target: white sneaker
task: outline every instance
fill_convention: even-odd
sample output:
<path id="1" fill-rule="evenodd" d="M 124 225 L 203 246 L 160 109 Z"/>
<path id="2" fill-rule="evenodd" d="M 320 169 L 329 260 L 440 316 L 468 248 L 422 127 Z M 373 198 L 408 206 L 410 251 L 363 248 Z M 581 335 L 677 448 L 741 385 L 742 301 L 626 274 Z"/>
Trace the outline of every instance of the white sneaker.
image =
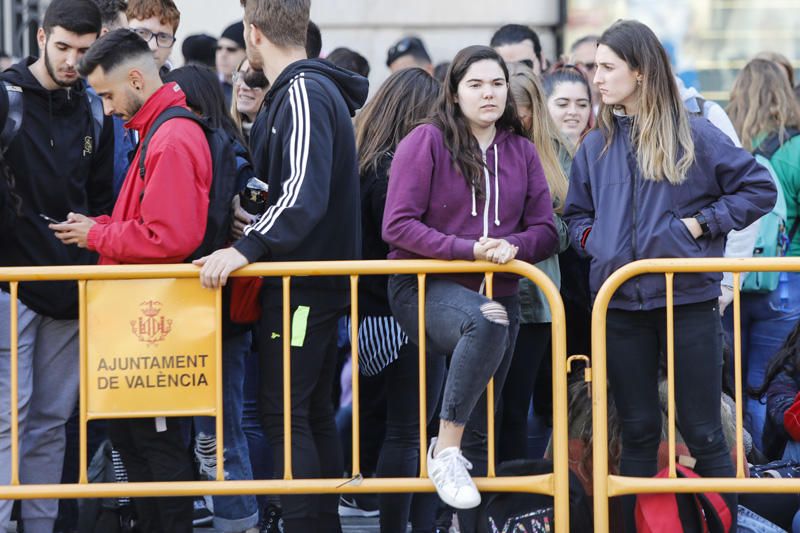
<path id="1" fill-rule="evenodd" d="M 440 498 L 447 504 L 456 509 L 470 509 L 478 506 L 481 501 L 481 496 L 468 472 L 472 468 L 472 464 L 461 454 L 461 450 L 457 447 L 449 447 L 438 452 L 437 456 L 433 458 L 433 451 L 436 446 L 437 439 L 433 437 L 428 453 L 428 472 Z"/>

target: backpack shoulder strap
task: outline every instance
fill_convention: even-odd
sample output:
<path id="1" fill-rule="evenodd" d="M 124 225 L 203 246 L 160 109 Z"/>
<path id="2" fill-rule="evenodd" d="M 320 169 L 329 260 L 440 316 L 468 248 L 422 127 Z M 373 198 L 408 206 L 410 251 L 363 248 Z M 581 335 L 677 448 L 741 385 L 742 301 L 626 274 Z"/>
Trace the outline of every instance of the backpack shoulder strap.
<path id="1" fill-rule="evenodd" d="M 100 97 L 91 91 L 87 91 L 87 97 L 92 116 L 92 120 L 94 131 L 94 143 L 95 153 L 98 152 L 100 140 L 102 134 L 104 121 L 105 117 L 102 100 Z"/>
<path id="2" fill-rule="evenodd" d="M 0 147 L 4 153 L 19 131 L 21 127 L 23 115 L 23 95 L 22 88 L 3 80 L 0 84 L 3 88 L 3 91 L 6 95 L 8 102 L 8 110 L 5 122 L 0 129 Z"/>
<path id="3" fill-rule="evenodd" d="M 800 134 L 800 130 L 793 128 L 787 128 L 782 138 L 780 138 L 777 132 L 774 132 L 767 137 L 758 147 L 754 152 L 755 154 L 759 154 L 770 160 L 772 157 L 784 143 L 790 140 L 794 137 Z"/>
<path id="4" fill-rule="evenodd" d="M 166 109 L 157 117 L 145 136 L 141 143 L 141 148 L 139 158 L 139 175 L 142 180 L 145 176 L 145 161 L 147 148 L 151 139 L 161 125 L 169 120 L 176 118 L 184 118 L 192 120 L 198 124 L 207 132 L 208 126 L 204 120 L 186 108 L 175 106 Z"/>

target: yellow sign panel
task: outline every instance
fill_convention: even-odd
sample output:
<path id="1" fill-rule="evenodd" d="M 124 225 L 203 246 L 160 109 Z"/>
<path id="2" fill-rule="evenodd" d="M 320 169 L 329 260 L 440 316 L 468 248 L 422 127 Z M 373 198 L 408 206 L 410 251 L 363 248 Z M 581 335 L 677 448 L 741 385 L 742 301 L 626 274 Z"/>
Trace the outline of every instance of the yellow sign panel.
<path id="1" fill-rule="evenodd" d="M 215 406 L 216 369 L 215 322 L 215 292 L 202 288 L 196 279 L 160 279 L 156 280 L 115 280 L 87 282 L 88 413 L 90 417 L 117 416 L 166 416 L 213 410 Z"/>

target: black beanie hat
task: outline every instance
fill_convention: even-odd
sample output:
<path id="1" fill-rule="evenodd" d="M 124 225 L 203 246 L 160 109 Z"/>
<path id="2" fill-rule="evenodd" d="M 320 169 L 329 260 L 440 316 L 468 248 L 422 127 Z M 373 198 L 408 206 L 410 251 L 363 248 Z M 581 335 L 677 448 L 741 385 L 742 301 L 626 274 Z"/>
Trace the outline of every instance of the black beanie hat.
<path id="1" fill-rule="evenodd" d="M 245 43 L 243 34 L 244 30 L 243 22 L 239 21 L 228 26 L 222 33 L 221 38 L 226 38 L 231 40 L 235 42 L 240 48 L 245 49 Z"/>
<path id="2" fill-rule="evenodd" d="M 217 40 L 211 36 L 204 34 L 195 34 L 185 38 L 182 45 L 182 53 L 184 57 L 184 62 L 187 64 L 199 63 L 207 65 L 213 68 L 215 65 L 215 53 L 217 44 Z"/>

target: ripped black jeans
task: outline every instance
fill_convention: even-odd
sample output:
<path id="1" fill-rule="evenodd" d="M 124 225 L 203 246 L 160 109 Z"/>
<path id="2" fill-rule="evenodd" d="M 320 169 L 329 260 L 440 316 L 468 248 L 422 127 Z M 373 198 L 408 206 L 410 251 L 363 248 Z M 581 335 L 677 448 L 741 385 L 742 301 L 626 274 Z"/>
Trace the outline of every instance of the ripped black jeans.
<path id="1" fill-rule="evenodd" d="M 461 446 L 464 455 L 473 465 L 472 476 L 482 476 L 487 474 L 487 401 L 485 392 L 489 379 L 494 377 L 494 406 L 496 410 L 512 358 L 519 326 L 519 299 L 517 295 L 490 299 L 450 280 L 429 278 L 426 282 L 426 350 L 428 359 L 428 422 L 432 421 L 435 407 L 443 384 L 441 419 L 466 426 Z M 388 397 L 387 433 L 379 464 L 379 475 L 413 476 L 418 474 L 418 388 L 406 369 L 402 372 L 407 387 L 395 386 L 394 393 L 406 395 L 404 399 Z M 390 278 L 388 291 L 390 305 L 395 318 L 407 334 L 413 346 L 404 348 L 406 358 L 417 358 L 418 324 L 418 285 L 416 275 L 395 275 Z M 381 531 L 405 531 L 410 497 L 402 495 L 381 498 L 381 511 L 391 508 L 391 512 L 381 516 Z M 475 510 L 458 512 L 461 532 L 470 533 L 477 528 Z M 446 374 L 440 361 L 429 358 L 450 358 Z M 399 406 L 405 403 L 405 415 L 391 405 Z M 388 367 L 405 363 L 399 360 Z"/>
<path id="2" fill-rule="evenodd" d="M 495 377 L 495 401 L 499 398 L 511 359 L 519 325 L 519 304 L 517 295 L 492 300 L 451 280 L 431 278 L 426 281 L 425 307 L 426 347 L 429 356 L 449 357 L 449 367 L 445 381 L 440 419 L 462 425 L 466 424 L 483 393 L 490 378 Z M 417 277 L 410 275 L 395 275 L 390 278 L 388 292 L 392 312 L 412 343 L 416 344 L 418 337 L 418 290 Z"/>

